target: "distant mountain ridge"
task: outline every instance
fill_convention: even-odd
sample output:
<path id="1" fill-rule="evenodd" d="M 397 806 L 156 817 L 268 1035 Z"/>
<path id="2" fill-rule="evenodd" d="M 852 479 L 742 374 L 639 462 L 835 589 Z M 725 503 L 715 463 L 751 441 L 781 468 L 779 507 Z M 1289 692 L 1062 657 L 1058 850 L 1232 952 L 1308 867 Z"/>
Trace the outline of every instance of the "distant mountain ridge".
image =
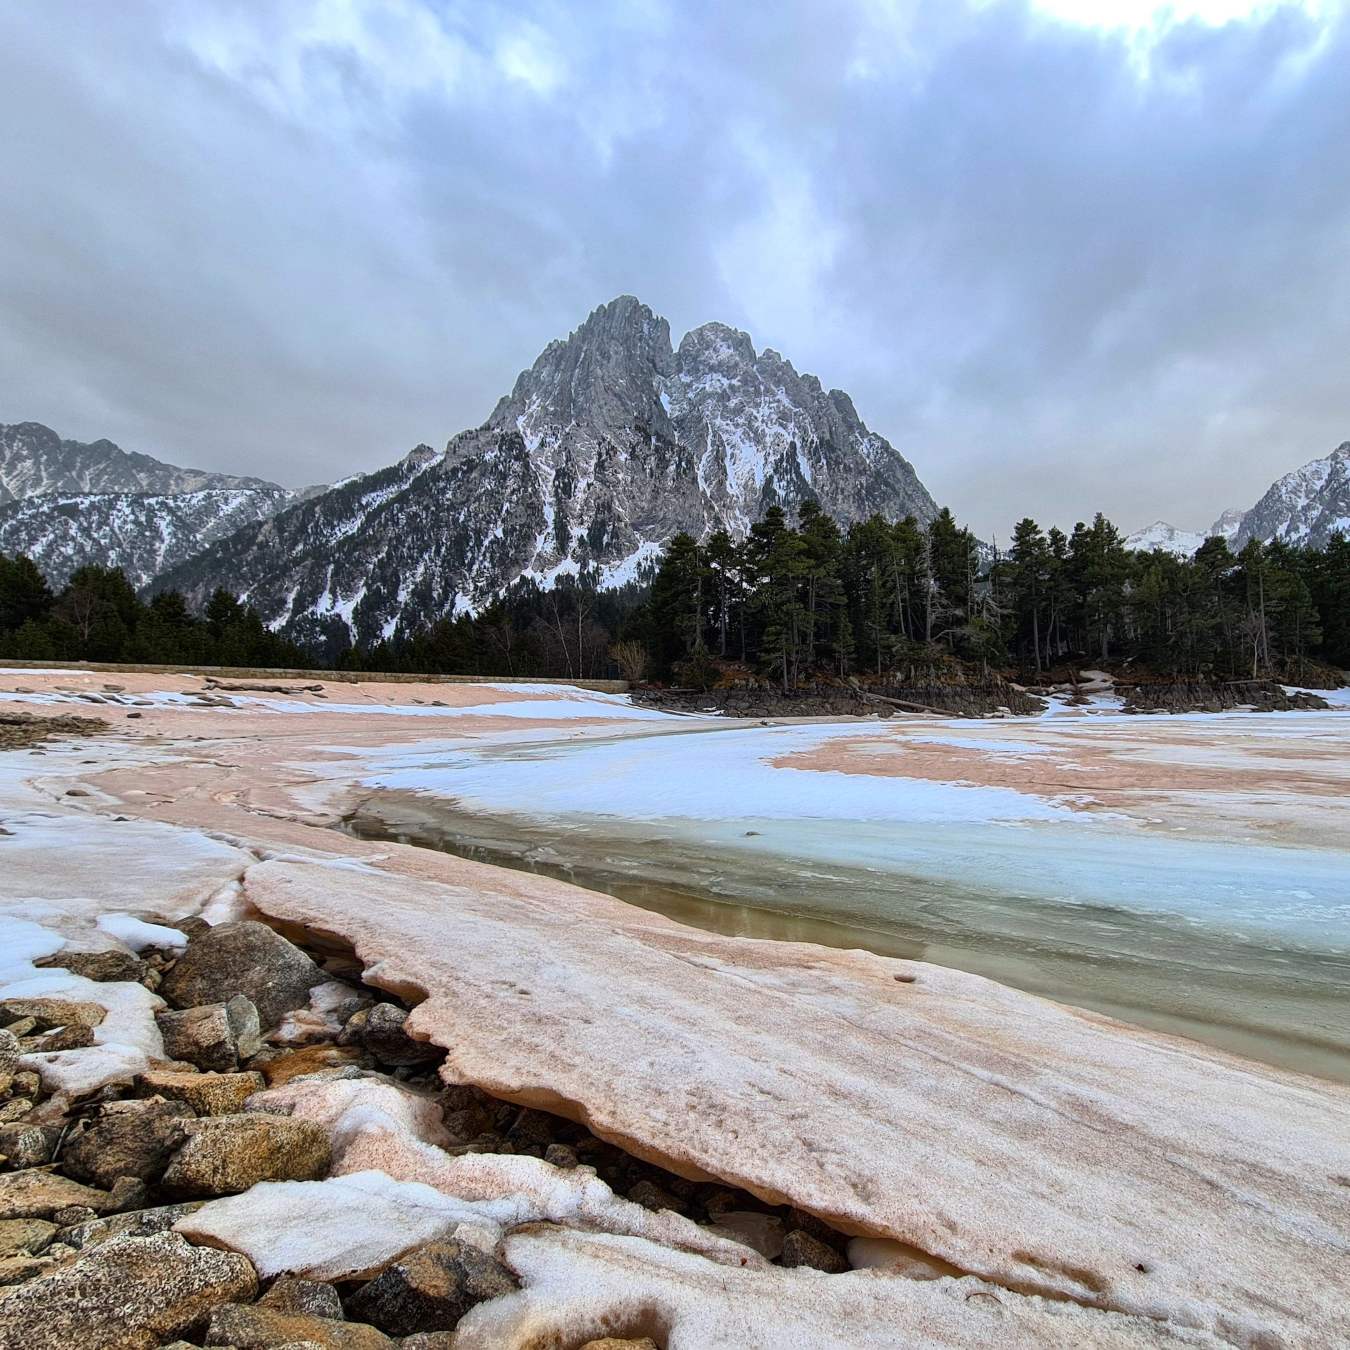
<path id="1" fill-rule="evenodd" d="M 0 555 L 28 554 L 53 586 L 62 587 L 76 569 L 88 564 L 120 567 L 138 590 L 160 572 L 180 564 L 210 544 L 289 505 L 297 495 L 279 486 L 254 488 L 210 488 L 174 494 L 122 493 L 46 494 L 0 505 Z"/>
<path id="2" fill-rule="evenodd" d="M 1330 455 L 1312 461 L 1276 480 L 1251 510 L 1244 515 L 1234 541 L 1237 549 L 1253 538 L 1265 541 L 1277 538 L 1287 543 L 1314 548 L 1324 547 L 1336 531 L 1350 535 L 1350 440 L 1338 446 Z"/>
<path id="3" fill-rule="evenodd" d="M 1127 536 L 1126 546 L 1143 552 L 1158 548 L 1183 556 L 1192 556 L 1207 537 L 1222 536 L 1236 552 L 1254 538 L 1266 543 L 1274 539 L 1300 547 L 1323 548 L 1337 531 L 1350 537 L 1350 441 L 1344 442 L 1328 456 L 1311 461 L 1276 480 L 1251 510 L 1227 509 L 1205 533 L 1181 529 L 1160 520 Z"/>
<path id="4" fill-rule="evenodd" d="M 280 489 L 274 482 L 170 465 L 145 454 L 125 451 L 106 438 L 89 443 L 63 439 L 52 429 L 38 422 L 0 424 L 0 504 L 42 495 L 107 492 L 172 494 L 217 489 Z"/>
<path id="5" fill-rule="evenodd" d="M 522 576 L 549 581 L 585 570 L 611 586 L 633 578 L 675 533 L 726 530 L 738 539 L 775 503 L 791 512 L 810 496 L 844 524 L 875 514 L 932 519 L 937 507 L 906 459 L 862 423 L 848 396 L 802 374 L 771 348 L 758 353 L 747 334 L 714 322 L 693 330 L 674 349 L 666 321 L 629 295 L 598 307 L 568 338 L 551 342 L 480 427 L 455 435 L 442 455 L 422 446 L 393 466 L 345 481 L 324 494 L 241 531 L 158 578 L 200 602 L 217 584 L 237 587 L 268 621 L 293 637 L 319 637 L 341 619 L 362 642 L 485 603 Z"/>

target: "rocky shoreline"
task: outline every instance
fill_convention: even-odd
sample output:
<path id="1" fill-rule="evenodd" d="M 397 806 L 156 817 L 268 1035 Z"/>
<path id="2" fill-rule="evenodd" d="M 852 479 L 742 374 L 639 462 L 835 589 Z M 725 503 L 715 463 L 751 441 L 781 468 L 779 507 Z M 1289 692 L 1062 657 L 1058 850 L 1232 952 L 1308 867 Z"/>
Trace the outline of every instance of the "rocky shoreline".
<path id="1" fill-rule="evenodd" d="M 105 1011 L 97 1004 L 42 998 L 0 1000 L 0 1345 L 46 1350 L 93 1342 L 106 1350 L 189 1343 L 249 1350 L 298 1345 L 364 1350 L 401 1344 L 411 1350 L 439 1350 L 470 1307 L 519 1289 L 517 1278 L 487 1250 L 451 1237 L 412 1245 L 359 1277 L 326 1281 L 258 1269 L 240 1253 L 216 1250 L 215 1202 L 265 1183 L 321 1181 L 334 1165 L 333 1139 L 321 1124 L 291 1114 L 306 1089 L 341 1083 L 405 1098 L 437 1116 L 447 1139 L 445 1157 L 530 1158 L 595 1179 L 646 1211 L 680 1216 L 768 1263 L 837 1274 L 849 1269 L 847 1236 L 792 1206 L 772 1206 L 722 1183 L 694 1183 L 625 1152 L 564 1117 L 501 1101 L 468 1084 L 446 1085 L 437 1074 L 446 1052 L 408 1034 L 405 1005 L 343 977 L 355 974 L 348 959 L 319 954 L 324 966 L 263 923 L 187 921 L 166 927 L 187 940 L 141 950 L 59 953 L 41 963 L 97 982 L 138 983 L 167 1001 L 156 1019 L 168 1059 L 132 1079 L 76 1094 L 45 1094 L 39 1073 L 19 1065 L 90 1044 Z M 589 1350 L 651 1350 L 658 1342 L 641 1336 L 588 1341 Z"/>

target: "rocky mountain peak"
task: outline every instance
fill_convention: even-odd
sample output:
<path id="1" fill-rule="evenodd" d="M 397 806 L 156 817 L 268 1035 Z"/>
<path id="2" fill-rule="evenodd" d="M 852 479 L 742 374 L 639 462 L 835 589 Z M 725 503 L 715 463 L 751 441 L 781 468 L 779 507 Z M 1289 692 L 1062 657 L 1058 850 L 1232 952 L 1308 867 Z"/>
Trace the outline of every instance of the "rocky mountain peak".
<path id="1" fill-rule="evenodd" d="M 486 602 L 523 576 L 543 583 L 584 571 L 606 586 L 633 580 L 674 534 L 684 531 L 702 538 L 721 528 L 740 538 L 772 504 L 793 512 L 810 498 L 845 524 L 876 514 L 930 520 L 937 508 L 906 459 L 862 423 L 848 396 L 796 371 L 776 350 L 757 353 L 750 335 L 718 322 L 695 327 L 673 351 L 668 322 L 632 296 L 621 296 L 595 309 L 566 339 L 550 342 L 481 426 L 458 434 L 435 462 L 360 477 L 216 546 L 162 580 L 201 596 L 220 583 L 244 589 L 266 619 L 299 637 L 332 630 L 340 620 L 362 641 Z"/>

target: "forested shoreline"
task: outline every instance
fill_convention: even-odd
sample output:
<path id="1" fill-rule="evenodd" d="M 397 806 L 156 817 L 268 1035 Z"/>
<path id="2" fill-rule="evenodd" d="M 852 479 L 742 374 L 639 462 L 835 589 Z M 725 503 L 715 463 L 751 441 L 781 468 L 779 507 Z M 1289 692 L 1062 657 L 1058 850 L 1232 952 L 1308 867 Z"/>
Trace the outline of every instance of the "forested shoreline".
<path id="1" fill-rule="evenodd" d="M 486 608 L 357 649 L 340 626 L 303 645 L 269 630 L 255 611 L 223 589 L 196 615 L 175 590 L 139 596 L 118 569 L 84 566 L 57 592 L 29 559 L 0 557 L 0 655 L 18 659 L 202 664 L 577 678 L 614 676 L 695 687 L 761 683 L 789 691 L 834 680 L 877 680 L 918 667 L 977 671 L 1036 681 L 1073 666 L 1121 667 L 1161 677 L 1314 679 L 1350 665 L 1350 542 L 1338 535 L 1322 550 L 1251 541 L 1236 556 L 1221 537 L 1210 538 L 1190 560 L 1159 550 L 1132 553 L 1113 524 L 1100 514 L 1067 534 L 1024 518 L 1003 553 L 983 545 L 944 508 L 930 524 L 876 517 L 845 529 L 808 501 L 794 523 L 776 506 L 738 543 L 722 531 L 699 543 L 686 533 L 673 537 L 644 583 L 598 591 L 593 576 L 562 577 L 549 591 L 523 580 Z"/>

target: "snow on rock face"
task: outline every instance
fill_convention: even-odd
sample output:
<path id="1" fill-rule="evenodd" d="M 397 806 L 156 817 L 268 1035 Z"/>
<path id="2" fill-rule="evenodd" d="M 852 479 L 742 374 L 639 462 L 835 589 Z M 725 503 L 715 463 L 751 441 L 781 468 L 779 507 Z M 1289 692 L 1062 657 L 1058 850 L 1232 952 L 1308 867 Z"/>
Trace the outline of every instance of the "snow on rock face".
<path id="1" fill-rule="evenodd" d="M 263 525 L 245 530 L 162 577 L 200 601 L 218 583 L 244 589 L 268 621 L 298 636 L 320 631 L 338 617 L 364 639 L 383 634 L 395 623 L 427 621 L 451 610 L 479 607 L 522 575 L 542 581 L 593 567 L 609 585 L 630 577 L 655 548 L 681 530 L 702 536 L 722 527 L 738 537 L 775 502 L 792 511 L 809 495 L 846 523 L 871 515 L 933 517 L 936 507 L 907 461 L 861 422 L 847 395 L 797 371 L 771 349 L 757 354 L 748 335 L 716 323 L 695 329 L 673 350 L 667 322 L 632 297 L 621 297 L 597 309 L 567 340 L 551 342 L 482 426 L 452 438 L 443 457 L 419 450 L 417 459 L 341 485 Z"/>
<path id="2" fill-rule="evenodd" d="M 1278 539 L 1291 544 L 1316 548 L 1324 547 L 1335 533 L 1350 534 L 1350 441 L 1346 441 L 1326 457 L 1314 460 L 1277 480 L 1243 518 L 1234 540 L 1234 547 L 1239 549 L 1251 539 L 1266 541 Z"/>
<path id="3" fill-rule="evenodd" d="M 1160 549 L 1181 557 L 1192 557 L 1207 537 L 1198 531 L 1181 530 L 1163 521 L 1158 521 L 1127 536 L 1125 546 L 1133 551 L 1149 552 Z"/>
<path id="4" fill-rule="evenodd" d="M 584 1119 L 593 1132 L 688 1178 L 721 1178 L 773 1202 L 790 1201 L 851 1233 L 899 1240 L 997 1284 L 1229 1335 L 1240 1343 L 1332 1343 L 1350 1336 L 1350 1313 L 1337 1293 L 1350 1224 L 1337 1176 L 1350 1175 L 1350 1091 L 1072 1010 L 951 970 L 799 944 L 744 942 L 695 931 L 556 881 L 422 856 L 402 863 L 416 874 L 351 873 L 283 861 L 249 869 L 247 896 L 267 916 L 340 935 L 353 944 L 372 984 L 429 994 L 411 1013 L 409 1032 L 448 1049 L 444 1075 L 507 1099 Z"/>
<path id="5" fill-rule="evenodd" d="M 790 1347 L 794 1350 L 854 1350 L 860 1346 L 918 1350 L 986 1345 L 1008 1350 L 1039 1348 L 1221 1346 L 1229 1343 L 1207 1334 L 1149 1320 L 1023 1296 L 972 1278 L 920 1281 L 868 1272 L 839 1275 L 775 1267 L 731 1269 L 639 1239 L 561 1230 L 543 1230 L 508 1236 L 502 1255 L 524 1285 L 520 1292 L 477 1305 L 459 1323 L 455 1336 L 456 1350 L 521 1350 L 542 1345 L 577 1345 L 592 1338 L 654 1336 L 668 1350 L 703 1350 L 707 1347 Z"/>
<path id="6" fill-rule="evenodd" d="M 192 557 L 204 547 L 231 534 L 246 525 L 264 520 L 293 503 L 296 494 L 277 487 L 207 488 L 176 494 L 103 493 L 38 495 L 0 506 L 0 553 L 29 555 L 56 588 L 65 584 L 75 570 L 87 564 L 121 567 L 134 587 L 142 587 L 155 575 Z"/>

